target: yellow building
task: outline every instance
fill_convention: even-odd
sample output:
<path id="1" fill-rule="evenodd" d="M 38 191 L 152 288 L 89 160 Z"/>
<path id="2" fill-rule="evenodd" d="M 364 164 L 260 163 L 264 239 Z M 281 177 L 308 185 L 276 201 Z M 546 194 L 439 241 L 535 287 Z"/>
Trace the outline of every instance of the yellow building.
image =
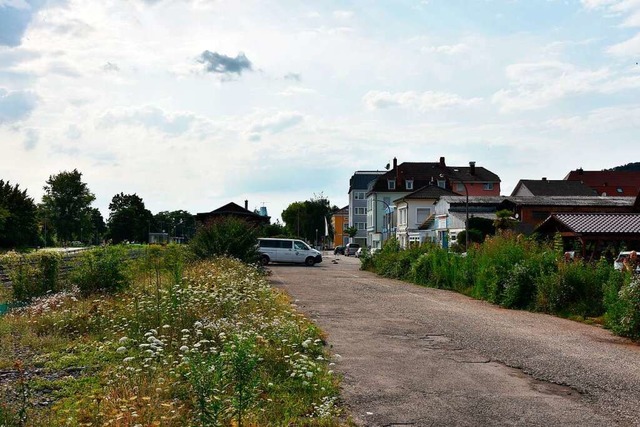
<path id="1" fill-rule="evenodd" d="M 331 219 L 331 223 L 334 231 L 333 247 L 346 245 L 349 241 L 349 236 L 343 230 L 349 226 L 348 219 L 349 213 L 348 206 L 347 206 L 334 213 Z"/>

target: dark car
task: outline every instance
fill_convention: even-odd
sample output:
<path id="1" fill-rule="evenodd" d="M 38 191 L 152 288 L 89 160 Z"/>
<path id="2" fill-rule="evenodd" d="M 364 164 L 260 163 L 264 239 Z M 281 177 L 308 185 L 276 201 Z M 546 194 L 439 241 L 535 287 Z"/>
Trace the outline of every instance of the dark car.
<path id="1" fill-rule="evenodd" d="M 338 255 L 339 254 L 344 255 L 345 253 L 345 247 L 343 246 L 336 246 L 334 249 L 334 255 Z"/>

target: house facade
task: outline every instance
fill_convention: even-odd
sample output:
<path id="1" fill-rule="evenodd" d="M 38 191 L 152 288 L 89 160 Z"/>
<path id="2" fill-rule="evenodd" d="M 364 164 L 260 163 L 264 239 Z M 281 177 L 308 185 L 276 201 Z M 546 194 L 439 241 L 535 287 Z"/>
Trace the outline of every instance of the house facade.
<path id="1" fill-rule="evenodd" d="M 349 237 L 344 231 L 345 228 L 349 226 L 349 206 L 345 206 L 345 207 L 339 210 L 332 215 L 331 219 L 331 223 L 334 231 L 333 242 L 333 247 L 346 245 L 349 241 Z"/>
<path id="2" fill-rule="evenodd" d="M 393 167 L 370 183 L 367 193 L 367 244 L 373 248 L 380 248 L 384 240 L 395 234 L 398 215 L 392 202 L 408 195 L 421 188 L 428 186 L 435 186 L 457 194 L 473 196 L 500 196 L 500 180 L 497 175 L 482 167 L 477 167 L 475 162 L 470 162 L 468 167 L 452 166 L 446 165 L 445 158 L 441 157 L 439 162 L 405 162 L 398 165 L 397 158 L 393 158 Z"/>
<path id="3" fill-rule="evenodd" d="M 429 241 L 435 241 L 433 233 L 429 233 L 425 225 L 428 221 L 432 219 L 435 212 L 435 207 L 440 197 L 455 195 L 452 191 L 433 185 L 428 185 L 393 201 L 396 208 L 396 213 L 397 223 L 395 230 L 395 234 L 402 248 L 406 248 L 413 244 L 419 244 Z"/>
<path id="4" fill-rule="evenodd" d="M 348 217 L 347 225 L 356 227 L 358 231 L 355 237 L 350 239 L 350 243 L 357 243 L 363 246 L 367 246 L 367 202 L 366 195 L 370 182 L 377 178 L 386 171 L 356 171 L 350 179 L 349 194 Z"/>

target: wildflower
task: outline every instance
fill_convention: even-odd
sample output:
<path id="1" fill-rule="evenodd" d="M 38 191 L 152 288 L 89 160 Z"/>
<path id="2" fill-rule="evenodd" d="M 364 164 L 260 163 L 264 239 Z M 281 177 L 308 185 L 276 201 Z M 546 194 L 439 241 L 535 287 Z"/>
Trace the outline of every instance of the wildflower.
<path id="1" fill-rule="evenodd" d="M 125 353 L 127 350 L 127 348 L 123 346 L 122 346 L 118 348 L 117 348 L 116 352 L 120 354 Z"/>
<path id="2" fill-rule="evenodd" d="M 185 345 L 184 345 L 180 347 L 180 351 L 182 352 L 186 352 L 189 351 L 189 347 Z"/>

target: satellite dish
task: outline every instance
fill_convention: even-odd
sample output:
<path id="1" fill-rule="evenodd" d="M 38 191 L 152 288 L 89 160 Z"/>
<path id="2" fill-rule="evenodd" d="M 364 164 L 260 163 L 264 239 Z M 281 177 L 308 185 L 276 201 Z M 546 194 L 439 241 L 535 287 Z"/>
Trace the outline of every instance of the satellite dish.
<path id="1" fill-rule="evenodd" d="M 385 167 L 386 170 L 389 170 L 390 166 L 390 165 L 388 162 Z"/>

